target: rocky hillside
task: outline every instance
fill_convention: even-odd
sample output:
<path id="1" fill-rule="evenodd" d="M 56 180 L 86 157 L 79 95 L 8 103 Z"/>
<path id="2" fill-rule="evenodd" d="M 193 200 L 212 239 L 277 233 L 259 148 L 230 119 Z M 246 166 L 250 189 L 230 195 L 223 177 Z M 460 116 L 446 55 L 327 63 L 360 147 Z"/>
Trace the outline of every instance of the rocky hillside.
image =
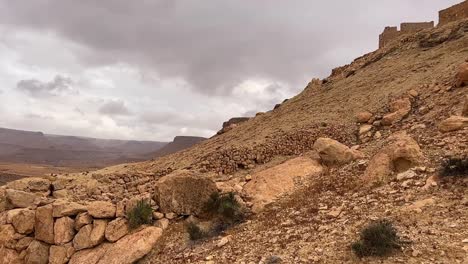
<path id="1" fill-rule="evenodd" d="M 182 136 L 176 136 L 173 141 L 169 143 L 157 151 L 149 154 L 152 157 L 160 157 L 174 153 L 191 147 L 207 139 L 202 137 Z"/>
<path id="2" fill-rule="evenodd" d="M 468 20 L 461 20 L 411 35 L 404 35 L 380 49 L 359 58 L 350 64 L 333 70 L 331 76 L 323 80 L 313 79 L 301 93 L 266 113 L 262 113 L 186 150 L 146 162 L 113 166 L 91 173 L 33 178 L 12 182 L 0 189 L 0 263 L 163 263 L 454 263 L 468 263 L 468 180 L 467 176 L 468 130 Z M 391 245 L 392 253 L 383 257 L 369 256 L 360 259 L 353 252 L 350 245 L 360 237 L 359 233 L 366 225 L 380 219 L 386 219 L 395 227 L 400 241 Z"/>

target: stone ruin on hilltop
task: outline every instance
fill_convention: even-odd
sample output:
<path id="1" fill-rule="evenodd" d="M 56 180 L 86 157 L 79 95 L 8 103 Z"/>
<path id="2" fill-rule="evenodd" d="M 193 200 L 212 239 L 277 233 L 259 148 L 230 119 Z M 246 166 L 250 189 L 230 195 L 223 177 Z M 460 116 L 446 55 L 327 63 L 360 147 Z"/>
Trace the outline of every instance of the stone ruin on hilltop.
<path id="1" fill-rule="evenodd" d="M 417 32 L 426 29 L 434 28 L 434 21 L 429 22 L 413 22 L 411 23 L 407 22 L 401 23 L 399 31 L 396 26 L 392 27 L 392 26 L 385 27 L 384 31 L 379 36 L 379 49 L 384 47 L 393 40 L 404 34 L 416 33 Z M 438 26 L 441 26 L 457 20 L 468 18 L 468 0 L 466 0 L 463 2 L 443 10 L 439 11 L 439 22 Z"/>

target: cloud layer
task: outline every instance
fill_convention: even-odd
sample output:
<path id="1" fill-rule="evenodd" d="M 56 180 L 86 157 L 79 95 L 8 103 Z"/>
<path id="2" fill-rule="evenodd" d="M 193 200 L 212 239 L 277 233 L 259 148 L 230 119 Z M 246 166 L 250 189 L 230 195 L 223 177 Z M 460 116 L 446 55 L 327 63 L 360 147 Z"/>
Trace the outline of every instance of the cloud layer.
<path id="1" fill-rule="evenodd" d="M 223 121 L 231 117 L 271 109 L 273 105 L 298 92 L 314 77 L 326 77 L 332 68 L 349 62 L 354 58 L 377 47 L 378 37 L 384 26 L 397 25 L 403 21 L 430 21 L 436 18 L 438 10 L 460 1 L 456 0 L 373 1 L 369 0 L 343 1 L 339 0 L 319 1 L 298 0 L 284 1 L 190 0 L 163 0 L 141 1 L 113 0 L 87 1 L 59 0 L 15 1 L 0 0 L 0 80 L 6 87 L 0 87 L 10 100 L 25 102 L 40 116 L 52 116 L 58 133 L 67 132 L 78 123 L 84 125 L 74 133 L 99 136 L 162 139 L 167 139 L 181 132 L 207 136 L 216 131 Z M 17 119 L 0 125 L 9 126 L 32 122 Z M 59 120 L 72 120 L 76 121 L 57 124 Z M 15 106 L 6 109 L 14 113 Z M 47 129 L 38 125 L 32 129 Z M 79 122 L 74 119 L 75 115 L 81 118 Z M 19 112 L 27 112 L 23 106 Z"/>

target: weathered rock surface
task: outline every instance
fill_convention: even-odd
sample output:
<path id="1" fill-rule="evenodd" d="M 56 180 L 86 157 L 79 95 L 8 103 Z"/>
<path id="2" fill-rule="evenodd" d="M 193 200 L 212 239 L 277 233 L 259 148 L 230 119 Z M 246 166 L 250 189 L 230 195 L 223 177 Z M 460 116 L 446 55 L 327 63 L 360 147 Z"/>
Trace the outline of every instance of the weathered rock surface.
<path id="1" fill-rule="evenodd" d="M 93 246 L 95 246 L 103 242 L 105 237 L 105 233 L 107 225 L 107 220 L 105 220 L 95 219 L 93 223 L 93 228 L 90 237 L 91 242 Z"/>
<path id="2" fill-rule="evenodd" d="M 15 230 L 13 226 L 9 224 L 5 224 L 7 225 L 1 225 L 0 228 L 0 247 L 1 247 L 14 240 L 15 232 Z"/>
<path id="3" fill-rule="evenodd" d="M 75 230 L 77 230 L 77 231 L 82 227 L 86 225 L 90 224 L 93 222 L 93 218 L 88 214 L 90 213 L 84 212 L 86 213 L 82 213 L 78 214 L 75 220 Z"/>
<path id="4" fill-rule="evenodd" d="M 64 264 L 68 262 L 75 251 L 71 244 L 70 243 L 65 245 L 59 246 L 53 245 L 50 247 L 49 254 L 49 264 Z"/>
<path id="5" fill-rule="evenodd" d="M 73 238 L 75 234 L 74 224 L 74 220 L 69 217 L 61 217 L 63 218 L 59 218 L 55 221 L 54 228 L 54 240 L 56 245 L 62 245 L 71 241 Z"/>
<path id="6" fill-rule="evenodd" d="M 47 205 L 45 206 L 39 207 L 36 209 L 35 220 L 35 239 L 45 242 L 49 244 L 54 244 L 54 228 L 53 209 L 52 205 Z"/>
<path id="7" fill-rule="evenodd" d="M 441 132 L 449 132 L 459 130 L 468 127 L 468 117 L 458 116 L 452 116 L 447 119 L 441 122 L 438 127 Z"/>
<path id="8" fill-rule="evenodd" d="M 8 208 L 26 208 L 35 205 L 35 202 L 38 197 L 34 194 L 33 193 L 16 190 L 11 189 L 7 189 L 6 192 L 6 199 Z"/>
<path id="9" fill-rule="evenodd" d="M 317 161 L 307 157 L 300 157 L 289 160 L 284 163 L 254 174 L 252 176 L 252 180 L 245 185 L 243 190 L 246 196 L 250 198 L 254 205 L 252 209 L 255 213 L 261 211 L 265 205 L 271 203 L 280 196 L 293 192 L 298 182 L 303 182 L 304 183 L 307 178 L 320 174 L 323 170 L 322 166 Z"/>
<path id="10" fill-rule="evenodd" d="M 390 109 L 391 113 L 386 115 L 382 118 L 381 123 L 383 125 L 390 125 L 399 121 L 406 117 L 410 112 L 411 110 L 411 102 L 408 97 L 394 101 L 390 106 Z"/>
<path id="11" fill-rule="evenodd" d="M 195 175 L 187 171 L 177 171 L 160 179 L 155 186 L 155 201 L 159 204 L 161 212 L 165 213 L 172 212 L 182 215 L 195 215 L 199 214 L 203 211 L 204 205 L 209 198 L 211 194 L 217 192 L 216 184 L 211 179 L 204 178 L 199 175 Z"/>
<path id="12" fill-rule="evenodd" d="M 35 212 L 34 210 L 24 209 L 15 209 L 7 212 L 7 223 L 11 223 L 14 227 L 16 231 L 17 232 L 21 234 L 29 234 L 33 232 L 34 230 L 34 226 L 35 222 L 34 220 L 35 216 Z"/>
<path id="13" fill-rule="evenodd" d="M 20 258 L 19 254 L 14 250 L 3 247 L 0 247 L 0 264 L 20 264 L 24 263 Z"/>
<path id="14" fill-rule="evenodd" d="M 86 206 L 76 203 L 63 200 L 56 200 L 53 204 L 53 217 L 76 216 L 75 215 L 82 212 L 86 212 L 87 210 Z"/>
<path id="15" fill-rule="evenodd" d="M 462 112 L 462 116 L 467 117 L 468 117 L 468 95 L 466 95 L 464 101 Z"/>
<path id="16" fill-rule="evenodd" d="M 345 145 L 335 140 L 328 138 L 318 138 L 314 144 L 314 149 L 317 151 L 321 158 L 325 163 L 338 164 L 343 164 L 359 158 L 363 156 L 357 151 L 351 149 Z"/>
<path id="17" fill-rule="evenodd" d="M 365 123 L 369 121 L 372 117 L 373 116 L 372 113 L 365 111 L 361 112 L 360 112 L 356 114 L 356 121 L 359 123 Z"/>
<path id="18" fill-rule="evenodd" d="M 93 264 L 97 263 L 102 264 L 129 264 L 133 263 L 150 252 L 162 234 L 162 229 L 155 227 L 147 227 L 140 231 L 132 234 L 131 234 L 112 244 L 106 243 L 102 244 L 96 248 L 80 251 L 73 255 L 69 263 L 74 264 L 82 263 Z"/>
<path id="19" fill-rule="evenodd" d="M 25 261 L 25 263 L 30 264 L 47 264 L 49 259 L 49 245 L 46 244 L 42 242 L 36 240 L 31 242 L 31 243 L 26 250 Z"/>
<path id="20" fill-rule="evenodd" d="M 91 241 L 91 234 L 93 227 L 92 223 L 81 228 L 75 236 L 73 240 L 73 246 L 76 250 L 80 250 L 88 248 L 90 248 L 94 245 Z"/>
<path id="21" fill-rule="evenodd" d="M 95 218 L 111 218 L 115 217 L 116 209 L 115 205 L 109 202 L 101 201 L 97 201 L 89 204 L 87 208 L 90 215 Z"/>
<path id="22" fill-rule="evenodd" d="M 386 182 L 390 180 L 393 173 L 396 172 L 403 172 L 421 163 L 423 159 L 423 155 L 417 142 L 406 134 L 401 132 L 393 135 L 388 139 L 388 144 L 371 159 L 364 174 L 365 181 L 370 183 L 381 182 Z"/>
<path id="23" fill-rule="evenodd" d="M 129 233 L 128 226 L 128 222 L 126 219 L 122 218 L 118 218 L 108 223 L 106 228 L 105 231 L 105 236 L 108 241 L 113 242 L 117 241 L 118 240 L 124 236 Z"/>

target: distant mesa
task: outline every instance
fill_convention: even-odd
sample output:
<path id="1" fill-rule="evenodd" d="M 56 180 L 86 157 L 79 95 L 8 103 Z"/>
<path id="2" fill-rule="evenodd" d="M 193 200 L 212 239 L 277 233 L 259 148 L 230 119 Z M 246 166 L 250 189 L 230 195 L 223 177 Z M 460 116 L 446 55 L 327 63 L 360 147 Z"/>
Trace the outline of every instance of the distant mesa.
<path id="1" fill-rule="evenodd" d="M 434 28 L 434 21 L 429 22 L 405 22 L 400 24 L 400 30 L 395 26 L 391 26 L 385 27 L 383 33 L 379 35 L 379 48 L 382 48 L 395 39 L 402 35 L 407 34 L 415 33 L 420 31 L 426 29 Z M 451 22 L 463 19 L 468 18 L 468 0 L 443 10 L 439 11 L 439 22 L 438 26 L 442 26 Z"/>
<path id="2" fill-rule="evenodd" d="M 169 143 L 159 150 L 150 154 L 151 157 L 159 157 L 171 154 L 191 147 L 207 139 L 203 137 L 185 136 L 176 136 L 173 141 Z"/>
<path id="3" fill-rule="evenodd" d="M 222 129 L 216 133 L 219 135 L 225 133 L 234 128 L 239 124 L 247 121 L 251 119 L 248 117 L 234 117 L 223 123 Z"/>

